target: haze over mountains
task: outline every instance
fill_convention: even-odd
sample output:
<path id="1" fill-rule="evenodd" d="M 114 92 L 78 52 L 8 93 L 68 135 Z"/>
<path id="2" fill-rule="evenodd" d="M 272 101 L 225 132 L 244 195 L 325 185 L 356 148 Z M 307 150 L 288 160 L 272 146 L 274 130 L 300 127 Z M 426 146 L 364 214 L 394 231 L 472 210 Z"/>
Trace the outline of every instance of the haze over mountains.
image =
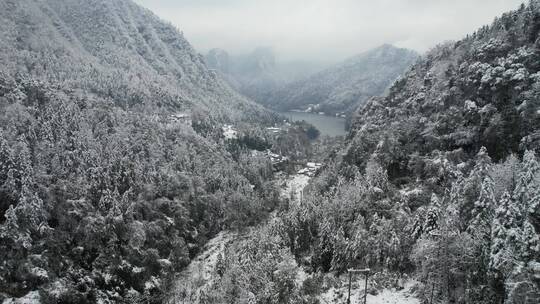
<path id="1" fill-rule="evenodd" d="M 276 91 L 266 103 L 269 107 L 281 110 L 288 110 L 295 109 L 326 113 L 331 115 L 336 114 L 349 114 L 371 97 L 382 95 L 391 84 L 415 62 L 419 55 L 413 51 L 399 48 L 389 45 L 385 45 L 351 58 L 341 63 L 326 69 L 304 79 L 291 83 Z"/>
<path id="2" fill-rule="evenodd" d="M 323 112 L 329 115 L 340 114 L 344 115 L 352 113 L 357 107 L 365 102 L 370 97 L 382 95 L 389 86 L 395 80 L 418 58 L 418 54 L 410 50 L 397 48 L 390 45 L 384 45 L 323 69 L 321 64 L 302 62 L 289 62 L 283 63 L 277 62 L 276 57 L 271 48 L 259 48 L 249 55 L 241 56 L 230 56 L 226 51 L 217 49 L 211 50 L 206 56 L 206 62 L 210 68 L 219 71 L 228 82 L 240 92 L 267 107 L 281 111 L 298 110 L 313 112 Z"/>
<path id="3" fill-rule="evenodd" d="M 309 64 L 283 65 L 267 47 L 240 58 L 215 49 L 203 59 L 176 28 L 128 0 L 1 0 L 0 5 L 0 303 L 5 304 L 107 303 L 280 304 L 343 303 L 351 291 L 351 304 L 366 296 L 373 303 L 537 304 L 540 299 L 540 51 L 540 0 L 531 0 L 456 42 L 444 42 L 422 56 L 387 44 L 325 69 Z M 274 109 L 312 111 L 351 116 L 351 127 L 346 137 L 318 138 L 318 131 L 307 123 L 286 121 L 238 92 Z M 352 269 L 369 271 L 364 284 L 351 283 Z"/>
<path id="4" fill-rule="evenodd" d="M 332 153 L 323 169 L 311 180 L 300 199 L 244 240 L 229 245 L 220 275 L 206 290 L 213 302 L 250 300 L 262 303 L 274 290 L 270 282 L 283 286 L 277 293 L 280 303 L 344 303 L 350 288 L 350 269 L 371 269 L 368 290 L 353 286 L 355 304 L 367 293 L 368 299 L 383 291 L 386 296 L 374 303 L 387 303 L 402 287 L 404 274 L 413 275 L 415 290 L 413 303 L 538 303 L 540 296 L 540 133 L 540 1 L 534 0 L 516 10 L 504 14 L 460 41 L 444 43 L 426 54 L 391 87 L 387 96 L 372 98 L 354 114 L 351 130 L 343 148 Z M 249 278 L 238 283 L 236 277 Z"/>
<path id="5" fill-rule="evenodd" d="M 305 78 L 322 69 L 326 64 L 317 62 L 297 61 L 293 61 L 283 62 L 278 59 L 272 48 L 266 47 L 258 47 L 251 53 L 244 55 L 231 55 L 224 50 L 218 49 L 210 50 L 206 56 L 206 62 L 209 68 L 218 71 L 222 77 L 228 81 L 230 85 L 246 96 L 263 105 L 269 105 L 269 101 L 277 90 L 289 83 Z"/>

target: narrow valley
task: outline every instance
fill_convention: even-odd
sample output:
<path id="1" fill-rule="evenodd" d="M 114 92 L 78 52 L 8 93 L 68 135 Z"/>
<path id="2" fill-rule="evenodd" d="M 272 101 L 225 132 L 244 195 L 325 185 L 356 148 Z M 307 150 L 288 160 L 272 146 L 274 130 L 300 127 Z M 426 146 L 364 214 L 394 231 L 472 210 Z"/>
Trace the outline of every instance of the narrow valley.
<path id="1" fill-rule="evenodd" d="M 417 304 L 538 304 L 540 297 L 540 0 L 368 1 L 262 0 L 258 1 L 78 0 L 0 0 L 0 303 L 9 304 Z"/>

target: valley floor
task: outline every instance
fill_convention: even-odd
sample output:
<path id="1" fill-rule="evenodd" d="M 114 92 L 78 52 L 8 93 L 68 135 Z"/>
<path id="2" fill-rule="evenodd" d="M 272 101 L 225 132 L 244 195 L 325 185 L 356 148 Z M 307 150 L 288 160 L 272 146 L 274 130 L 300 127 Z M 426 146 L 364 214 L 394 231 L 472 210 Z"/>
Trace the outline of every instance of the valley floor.
<path id="1" fill-rule="evenodd" d="M 207 243 L 204 250 L 190 263 L 188 267 L 179 274 L 174 285 L 174 290 L 169 301 L 170 304 L 191 303 L 199 303 L 200 298 L 213 283 L 216 277 L 215 271 L 218 261 L 220 255 L 224 254 L 225 250 L 228 245 L 242 237 L 238 233 L 230 231 L 223 231 Z M 289 198 L 292 200 L 300 200 L 303 189 L 308 183 L 311 177 L 301 174 L 295 174 L 284 179 L 281 194 L 285 198 Z M 277 179 L 284 178 L 279 175 Z"/>
<path id="2" fill-rule="evenodd" d="M 217 277 L 215 274 L 218 261 L 220 255 L 225 253 L 226 247 L 242 238 L 242 235 L 229 231 L 223 231 L 214 238 L 209 241 L 202 252 L 193 260 L 187 268 L 178 275 L 174 290 L 168 303 L 171 304 L 198 303 L 202 295 L 213 285 L 214 281 Z M 374 294 L 367 294 L 367 303 L 372 304 L 420 304 L 420 302 L 414 295 L 413 289 L 416 281 L 410 280 L 404 283 L 404 288 L 400 290 L 392 289 L 383 289 Z M 282 183 L 281 194 L 284 198 L 289 198 L 292 202 L 302 200 L 302 194 L 304 189 L 308 184 L 311 177 L 303 174 L 296 174 L 287 177 Z M 330 288 L 318 296 L 321 304 L 346 303 L 348 283 L 346 275 L 333 279 L 339 282 L 339 287 L 334 287 Z M 359 304 L 363 303 L 364 287 L 362 279 L 358 279 L 352 284 L 351 295 L 351 304 Z M 297 284 L 302 284 L 307 277 L 306 272 L 300 271 L 297 277 Z M 331 273 L 327 276 L 334 276 Z"/>

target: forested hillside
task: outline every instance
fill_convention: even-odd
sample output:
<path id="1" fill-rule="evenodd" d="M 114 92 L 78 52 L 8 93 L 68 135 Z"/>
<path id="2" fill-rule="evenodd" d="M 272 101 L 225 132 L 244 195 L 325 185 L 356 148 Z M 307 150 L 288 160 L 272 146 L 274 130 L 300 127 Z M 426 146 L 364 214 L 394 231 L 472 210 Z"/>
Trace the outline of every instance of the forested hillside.
<path id="1" fill-rule="evenodd" d="M 252 151 L 272 148 L 272 142 L 266 141 L 264 128 L 275 121 L 275 116 L 237 93 L 206 67 L 203 60 L 176 29 L 128 0 L 46 0 L 0 0 L 0 302 L 13 303 L 9 299 L 23 297 L 22 302 L 41 303 L 161 303 L 163 295 L 174 274 L 185 267 L 211 237 L 224 229 L 238 229 L 260 222 L 278 203 L 270 157 Z M 227 139 L 224 130 L 225 122 L 235 127 L 235 138 Z"/>
<path id="2" fill-rule="evenodd" d="M 294 109 L 318 112 L 324 112 L 328 114 L 349 113 L 355 110 L 360 105 L 364 104 L 370 97 L 382 95 L 389 86 L 409 67 L 414 63 L 418 56 L 414 51 L 399 48 L 389 45 L 384 45 L 351 58 L 337 65 L 319 72 L 313 75 L 287 85 L 272 93 L 268 102 L 269 107 L 281 110 L 289 110 Z"/>
<path id="3" fill-rule="evenodd" d="M 36 79 L 80 90 L 113 99 L 116 104 L 125 108 L 151 106 L 172 108 L 178 110 L 195 110 L 218 119 L 254 119 L 261 115 L 262 109 L 235 92 L 213 72 L 207 70 L 203 58 L 196 52 L 175 27 L 160 20 L 150 12 L 127 0 L 114 1 L 96 0 L 50 0 L 44 1 L 22 0 L 5 0 L 0 3 L 0 62 L 3 71 L 11 75 L 28 75 Z"/>
<path id="4" fill-rule="evenodd" d="M 324 169 L 308 187 L 301 202 L 290 206 L 251 237 L 229 250 L 218 268 L 222 278 L 208 294 L 207 303 L 263 303 L 278 298 L 278 303 L 320 303 L 323 295 L 348 288 L 340 277 L 349 268 L 371 268 L 370 293 L 375 294 L 383 287 L 402 288 L 401 278 L 413 278 L 417 297 L 425 303 L 538 303 L 540 296 L 540 141 L 540 1 L 534 0 L 515 11 L 505 14 L 461 41 L 443 44 L 428 53 L 391 87 L 387 97 L 373 98 L 355 114 L 346 148 L 332 155 Z"/>
<path id="5" fill-rule="evenodd" d="M 352 113 L 351 129 L 343 146 L 327 146 L 341 141 L 327 139 L 311 145 L 318 132 L 307 123 L 289 123 L 238 94 L 193 49 L 178 30 L 128 0 L 0 0 L 0 301 L 4 304 L 27 303 L 181 303 L 190 298 L 196 303 L 344 303 L 349 268 L 370 268 L 367 291 L 355 281 L 351 286 L 355 295 L 392 295 L 410 303 L 539 304 L 540 298 L 540 0 L 533 0 L 459 41 L 443 43 L 418 59 L 414 52 L 385 45 L 296 84 L 276 95 L 275 108 L 319 111 L 333 114 Z M 250 68 L 271 71 L 272 61 L 263 51 Z M 216 54 L 216 68 L 224 69 L 222 54 Z M 308 159 L 329 155 L 326 159 L 306 164 Z"/>
<path id="6" fill-rule="evenodd" d="M 35 81 L 17 81 L 4 76 L 0 80 L 0 210 L 3 215 L 0 228 L 0 296 L 22 296 L 31 291 L 40 291 L 43 303 L 94 303 L 98 301 L 128 302 L 145 301 L 160 302 L 160 295 L 168 281 L 163 279 L 185 266 L 206 240 L 224 228 L 235 228 L 255 223 L 273 208 L 273 187 L 267 182 L 271 175 L 269 160 L 235 162 L 223 145 L 199 135 L 188 125 L 171 121 L 167 112 L 155 112 L 151 115 L 121 109 L 111 101 L 46 86 Z"/>

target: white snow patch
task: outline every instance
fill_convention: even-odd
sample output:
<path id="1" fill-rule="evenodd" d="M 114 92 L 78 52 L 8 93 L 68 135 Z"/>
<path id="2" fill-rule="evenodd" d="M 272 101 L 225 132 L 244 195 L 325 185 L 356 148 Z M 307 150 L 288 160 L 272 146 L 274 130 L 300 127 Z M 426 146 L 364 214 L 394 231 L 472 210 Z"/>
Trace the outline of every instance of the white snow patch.
<path id="1" fill-rule="evenodd" d="M 309 162 L 306 164 L 308 168 L 310 168 L 319 169 L 322 165 L 321 163 Z"/>
<path id="2" fill-rule="evenodd" d="M 235 130 L 234 130 L 232 125 L 225 125 L 222 127 L 223 135 L 226 139 L 237 139 L 238 137 L 238 132 Z"/>
<path id="3" fill-rule="evenodd" d="M 159 259 L 158 262 L 159 263 L 161 267 L 170 267 L 172 266 L 172 262 L 168 259 Z"/>
<path id="4" fill-rule="evenodd" d="M 272 133 L 276 134 L 281 132 L 282 130 L 281 128 L 277 127 L 270 127 L 265 129 Z"/>
<path id="5" fill-rule="evenodd" d="M 470 100 L 466 100 L 465 103 L 465 109 L 470 110 L 476 110 L 478 108 L 475 102 Z"/>
<path id="6" fill-rule="evenodd" d="M 40 296 L 38 291 L 32 291 L 20 298 L 10 298 L 6 299 L 1 303 L 6 304 L 40 304 L 41 302 Z"/>
<path id="7" fill-rule="evenodd" d="M 42 268 L 38 267 L 33 267 L 30 272 L 32 273 L 32 275 L 38 278 L 43 279 L 48 279 L 49 277 L 47 271 Z"/>
<path id="8" fill-rule="evenodd" d="M 418 195 L 424 192 L 423 191 L 421 188 L 408 189 L 410 188 L 406 188 L 404 189 L 399 190 L 400 194 L 404 195 L 402 196 Z"/>
<path id="9" fill-rule="evenodd" d="M 267 155 L 270 159 L 272 163 L 273 164 L 277 164 L 288 161 L 288 158 L 285 156 L 278 154 L 274 153 L 270 150 L 267 150 L 266 153 Z"/>
<path id="10" fill-rule="evenodd" d="M 311 177 L 303 174 L 292 175 L 287 181 L 286 184 L 281 193 L 283 198 L 288 198 L 292 200 L 299 200 L 302 198 L 303 190 L 308 184 Z"/>
<path id="11" fill-rule="evenodd" d="M 297 172 L 299 174 L 306 175 L 310 177 L 311 177 L 315 176 L 316 172 L 322 167 L 322 164 L 320 163 L 308 162 L 305 168 L 302 169 Z"/>
<path id="12" fill-rule="evenodd" d="M 112 275 L 109 273 L 105 273 L 103 276 L 104 279 L 106 284 L 109 284 L 112 278 Z"/>
<path id="13" fill-rule="evenodd" d="M 52 288 L 49 289 L 49 293 L 53 296 L 57 298 L 68 291 L 66 284 L 63 280 L 57 280 L 51 285 L 53 285 Z"/>
<path id="14" fill-rule="evenodd" d="M 167 216 L 165 216 L 165 218 L 169 224 L 174 225 L 175 222 L 174 219 Z"/>
<path id="15" fill-rule="evenodd" d="M 296 272 L 295 282 L 297 286 L 301 286 L 304 281 L 308 278 L 308 274 L 306 273 L 302 267 L 299 267 L 297 273 Z"/>
<path id="16" fill-rule="evenodd" d="M 367 294 L 367 303 L 372 304 L 420 304 L 419 299 L 414 296 L 411 289 L 415 284 L 415 281 L 410 281 L 405 284 L 404 289 L 400 290 L 392 289 L 384 289 L 376 295 Z M 332 287 L 324 293 L 319 296 L 321 303 L 346 303 L 348 292 L 348 285 L 343 283 L 343 286 L 338 288 Z M 351 290 L 351 304 L 360 304 L 364 303 L 363 299 L 364 295 L 364 284 L 357 281 L 353 284 L 353 288 Z"/>
<path id="17" fill-rule="evenodd" d="M 155 278 L 157 277 L 151 276 L 149 280 L 145 282 L 144 287 L 145 285 L 145 290 L 151 290 L 151 289 L 159 287 L 159 281 Z"/>
<path id="18" fill-rule="evenodd" d="M 187 268 L 178 275 L 176 281 L 176 286 L 171 296 L 172 303 L 184 303 L 183 300 L 187 303 L 199 303 L 199 296 L 211 288 L 218 277 L 215 271 L 219 256 L 223 254 L 227 245 L 237 238 L 237 234 L 229 231 L 222 231 L 205 245 L 205 249 L 194 259 L 190 263 Z"/>

